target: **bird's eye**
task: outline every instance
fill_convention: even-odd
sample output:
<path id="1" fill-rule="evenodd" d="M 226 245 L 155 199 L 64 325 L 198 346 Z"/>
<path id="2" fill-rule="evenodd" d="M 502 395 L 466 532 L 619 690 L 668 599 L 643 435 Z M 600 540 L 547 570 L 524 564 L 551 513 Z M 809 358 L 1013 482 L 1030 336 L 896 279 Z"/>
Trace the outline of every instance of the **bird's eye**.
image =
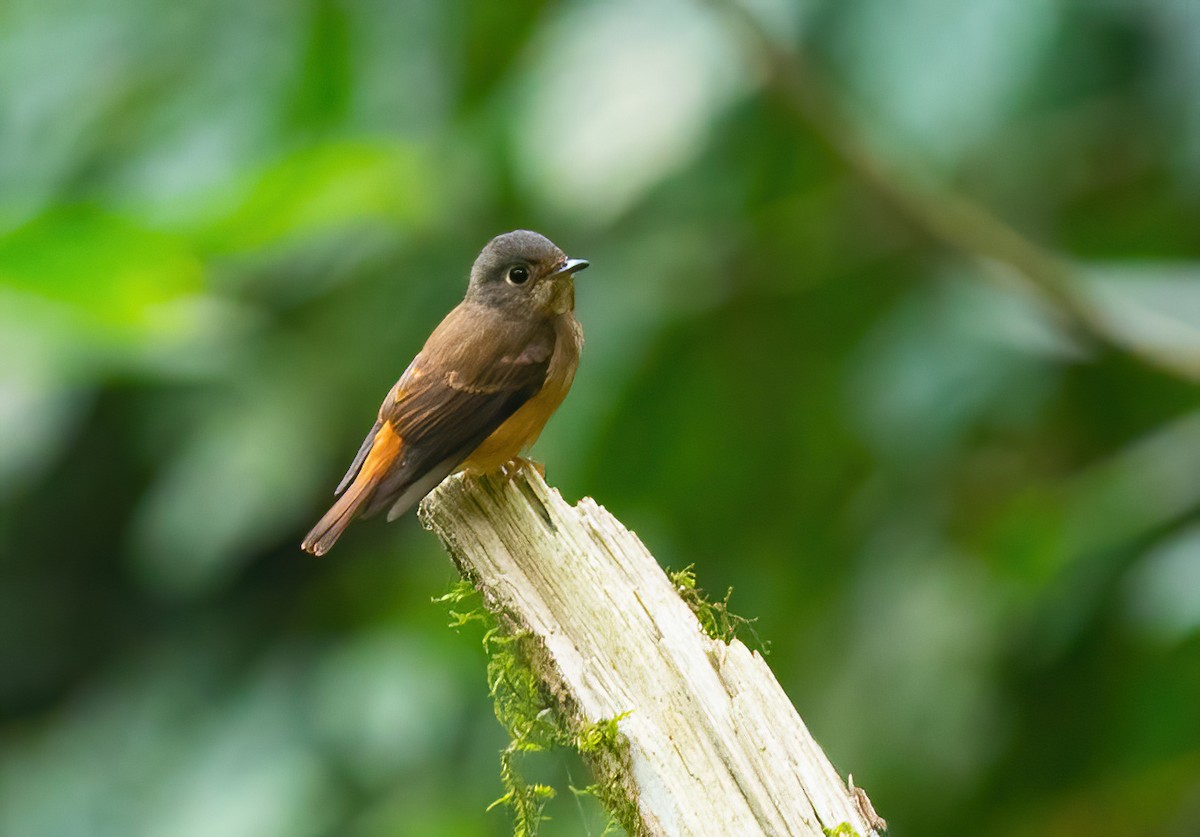
<path id="1" fill-rule="evenodd" d="M 518 266 L 510 269 L 507 276 L 508 282 L 514 285 L 519 285 L 523 284 L 530 278 L 530 274 L 527 268 Z"/>

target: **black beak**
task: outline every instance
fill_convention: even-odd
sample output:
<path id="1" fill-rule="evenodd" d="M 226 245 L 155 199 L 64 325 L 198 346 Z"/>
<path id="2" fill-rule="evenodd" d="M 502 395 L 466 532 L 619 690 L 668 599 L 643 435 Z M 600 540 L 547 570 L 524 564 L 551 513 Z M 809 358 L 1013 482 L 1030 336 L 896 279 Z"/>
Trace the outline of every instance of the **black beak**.
<path id="1" fill-rule="evenodd" d="M 586 260 L 582 259 L 567 259 L 560 267 L 550 275 L 557 276 L 565 274 L 572 274 L 588 267 L 590 263 Z"/>

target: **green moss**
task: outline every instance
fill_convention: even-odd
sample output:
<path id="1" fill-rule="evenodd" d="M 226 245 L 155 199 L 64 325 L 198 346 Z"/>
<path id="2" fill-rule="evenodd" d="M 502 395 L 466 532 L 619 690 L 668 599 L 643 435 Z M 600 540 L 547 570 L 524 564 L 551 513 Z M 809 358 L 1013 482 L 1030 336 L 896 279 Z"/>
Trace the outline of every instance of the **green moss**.
<path id="1" fill-rule="evenodd" d="M 749 619 L 730 612 L 729 605 L 733 589 L 729 587 L 723 600 L 714 602 L 708 599 L 703 590 L 697 586 L 697 580 L 693 569 L 694 565 L 690 565 L 681 570 L 667 572 L 678 594 L 695 614 L 704 632 L 712 638 L 729 644 L 744 631 L 750 635 L 753 647 L 757 648 L 764 656 L 769 654 L 769 645 L 759 637 L 753 626 L 756 619 Z"/>
<path id="2" fill-rule="evenodd" d="M 591 796 L 600 801 L 609 812 L 609 818 L 600 836 L 625 833 L 632 835 L 643 834 L 636 806 L 625 793 L 621 793 L 617 799 L 612 798 L 614 790 L 612 786 L 606 786 L 596 783 L 583 788 L 569 787 L 576 796 Z"/>
<path id="3" fill-rule="evenodd" d="M 610 750 L 618 745 L 620 738 L 618 723 L 630 715 L 630 712 L 625 712 L 615 717 L 589 724 L 577 732 L 575 738 L 575 747 L 582 754 L 594 753 L 604 749 Z"/>
<path id="4" fill-rule="evenodd" d="M 640 831 L 636 806 L 621 780 L 628 761 L 628 745 L 618 731 L 618 722 L 629 714 L 581 725 L 566 713 L 550 693 L 534 665 L 541 651 L 531 634 L 509 632 L 495 613 L 488 609 L 470 582 L 461 580 L 435 602 L 450 603 L 451 627 L 458 628 L 477 623 L 484 629 L 482 644 L 487 658 L 487 682 L 496 715 L 511 739 L 500 755 L 500 774 L 505 793 L 487 808 L 507 807 L 513 816 L 515 837 L 534 837 L 544 817 L 545 804 L 557 794 L 550 785 L 529 782 L 520 771 L 521 754 L 562 747 L 576 750 L 585 760 L 600 781 L 582 790 L 571 788 L 576 793 L 593 795 L 603 803 L 611 816 L 605 834 L 623 826 L 631 835 Z"/>
<path id="5" fill-rule="evenodd" d="M 824 828 L 823 830 L 827 837 L 859 837 L 858 833 L 849 823 L 843 822 L 832 829 Z"/>
<path id="6" fill-rule="evenodd" d="M 586 725 L 575 732 L 574 747 L 589 764 L 601 781 L 582 790 L 572 788 L 573 792 L 594 795 L 609 813 L 609 820 L 603 834 L 615 833 L 621 828 L 633 836 L 642 832 L 641 820 L 632 795 L 622 782 L 628 773 L 628 743 L 619 732 L 618 723 L 632 713 L 624 712 L 618 716 Z"/>

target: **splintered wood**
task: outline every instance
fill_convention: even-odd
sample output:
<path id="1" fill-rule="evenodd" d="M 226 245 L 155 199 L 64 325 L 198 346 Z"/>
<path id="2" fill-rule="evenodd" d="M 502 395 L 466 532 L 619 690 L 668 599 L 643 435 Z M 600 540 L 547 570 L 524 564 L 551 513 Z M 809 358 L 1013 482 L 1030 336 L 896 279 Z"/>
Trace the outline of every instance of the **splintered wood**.
<path id="1" fill-rule="evenodd" d="M 628 743 L 628 757 L 615 778 L 637 806 L 642 832 L 652 835 L 824 835 L 844 824 L 862 837 L 882 833 L 884 827 L 861 789 L 847 787 L 810 734 L 763 658 L 736 640 L 728 644 L 708 637 L 659 565 L 636 536 L 589 497 L 572 507 L 530 467 L 509 476 L 456 476 L 448 479 L 421 504 L 420 520 L 438 535 L 463 574 L 474 582 L 488 604 L 517 630 L 530 631 L 545 655 L 536 666 L 550 691 L 580 726 L 622 716 L 617 727 Z"/>

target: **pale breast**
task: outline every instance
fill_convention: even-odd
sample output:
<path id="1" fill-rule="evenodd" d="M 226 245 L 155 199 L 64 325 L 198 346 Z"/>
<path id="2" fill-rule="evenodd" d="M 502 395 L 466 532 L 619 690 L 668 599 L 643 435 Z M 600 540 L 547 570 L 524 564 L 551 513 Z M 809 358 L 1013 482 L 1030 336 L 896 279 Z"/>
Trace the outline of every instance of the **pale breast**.
<path id="1" fill-rule="evenodd" d="M 583 340 L 581 327 L 572 314 L 568 313 L 556 319 L 556 336 L 554 353 L 551 358 L 545 383 L 540 391 L 528 401 L 476 448 L 459 469 L 480 472 L 495 470 L 518 456 L 536 441 L 549 418 L 563 401 L 572 384 L 578 363 Z"/>

